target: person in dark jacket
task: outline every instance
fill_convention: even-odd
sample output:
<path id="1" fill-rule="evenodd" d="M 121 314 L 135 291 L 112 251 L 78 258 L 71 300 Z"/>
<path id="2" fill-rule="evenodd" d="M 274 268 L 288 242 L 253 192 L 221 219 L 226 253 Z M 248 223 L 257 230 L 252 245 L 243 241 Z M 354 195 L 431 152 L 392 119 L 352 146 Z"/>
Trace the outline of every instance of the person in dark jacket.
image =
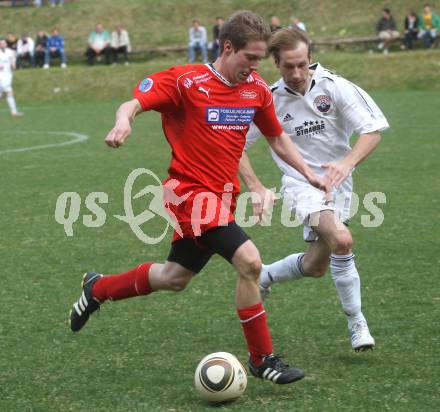
<path id="1" fill-rule="evenodd" d="M 382 49 L 384 54 L 388 54 L 389 45 L 400 37 L 400 33 L 398 32 L 395 20 L 391 13 L 390 8 L 384 8 L 382 17 L 378 21 L 376 25 L 376 31 L 381 41 L 378 46 L 381 51 Z"/>

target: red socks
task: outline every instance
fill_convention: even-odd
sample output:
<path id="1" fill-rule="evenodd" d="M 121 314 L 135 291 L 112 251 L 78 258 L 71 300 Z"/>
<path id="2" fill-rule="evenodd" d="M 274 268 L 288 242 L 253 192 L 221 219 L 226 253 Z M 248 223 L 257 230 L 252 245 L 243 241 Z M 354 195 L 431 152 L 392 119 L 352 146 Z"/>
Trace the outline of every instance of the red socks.
<path id="1" fill-rule="evenodd" d="M 140 265 L 135 268 L 120 274 L 104 276 L 95 283 L 92 290 L 93 296 L 98 299 L 101 303 L 108 299 L 113 300 L 119 300 L 137 296 L 150 294 L 152 290 L 149 283 L 149 271 L 153 262 L 148 262 Z"/>
<path id="2" fill-rule="evenodd" d="M 272 346 L 272 342 L 266 319 L 267 317 L 262 303 L 258 303 L 258 304 L 245 308 L 237 310 L 244 332 L 248 347 L 248 349 L 252 363 L 257 366 L 261 364 L 264 356 L 272 354 L 273 351 Z"/>

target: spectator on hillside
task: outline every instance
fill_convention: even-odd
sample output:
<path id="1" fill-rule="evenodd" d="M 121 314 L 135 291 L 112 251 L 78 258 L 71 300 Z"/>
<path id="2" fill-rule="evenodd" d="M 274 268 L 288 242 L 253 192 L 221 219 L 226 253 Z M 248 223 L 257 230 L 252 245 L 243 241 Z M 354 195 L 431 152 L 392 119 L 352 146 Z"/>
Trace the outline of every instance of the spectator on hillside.
<path id="1" fill-rule="evenodd" d="M 193 63 L 195 61 L 197 52 L 200 51 L 201 53 L 203 62 L 206 63 L 208 62 L 207 44 L 207 33 L 205 27 L 201 26 L 199 19 L 194 19 L 192 25 L 192 26 L 189 30 L 189 42 L 188 46 L 189 56 L 189 63 Z"/>
<path id="2" fill-rule="evenodd" d="M 376 29 L 378 36 L 381 40 L 378 46 L 379 49 L 383 49 L 383 54 L 388 54 L 389 50 L 389 45 L 400 37 L 396 24 L 394 17 L 393 17 L 389 8 L 384 8 L 382 17 L 378 21 L 376 25 Z"/>
<path id="3" fill-rule="evenodd" d="M 17 46 L 16 65 L 17 69 L 23 68 L 27 66 L 34 67 L 34 49 L 35 47 L 33 39 L 29 37 L 27 33 L 23 33 L 20 38 L 17 42 Z"/>
<path id="4" fill-rule="evenodd" d="M 224 19 L 221 17 L 216 17 L 216 23 L 213 27 L 213 35 L 212 52 L 212 56 L 213 60 L 216 60 L 219 55 L 219 40 L 220 30 L 222 26 L 224 23 Z"/>
<path id="5" fill-rule="evenodd" d="M 104 54 L 106 64 L 111 64 L 111 60 L 110 36 L 108 32 L 104 30 L 102 24 L 98 23 L 95 28 L 95 31 L 91 32 L 88 39 L 88 48 L 86 52 L 87 57 L 87 61 L 89 65 L 93 65 L 96 57 L 100 57 Z"/>
<path id="6" fill-rule="evenodd" d="M 50 5 L 51 7 L 55 7 L 57 3 L 57 0 L 50 0 Z M 64 0 L 58 0 L 58 4 L 60 7 L 64 5 Z"/>
<path id="7" fill-rule="evenodd" d="M 440 17 L 434 12 L 429 4 L 425 4 L 423 9 L 423 13 L 419 19 L 419 38 L 425 48 L 433 47 L 438 35 L 438 31 L 440 30 Z"/>
<path id="8" fill-rule="evenodd" d="M 278 30 L 282 29 L 282 27 L 279 18 L 276 16 L 272 16 L 271 18 L 270 25 L 270 29 L 272 33 L 276 32 Z"/>
<path id="9" fill-rule="evenodd" d="M 414 41 L 418 38 L 419 28 L 419 19 L 415 11 L 410 11 L 404 20 L 404 35 L 403 48 L 412 49 L 413 45 L 413 41 Z"/>
<path id="10" fill-rule="evenodd" d="M 297 28 L 305 32 L 306 31 L 306 27 L 305 24 L 296 17 L 295 16 L 291 16 L 290 21 L 288 28 Z"/>
<path id="11" fill-rule="evenodd" d="M 35 41 L 35 47 L 34 58 L 35 66 L 39 67 L 43 67 L 44 63 L 47 44 L 48 37 L 46 33 L 41 30 L 36 33 L 38 34 L 37 35 Z"/>
<path id="12" fill-rule="evenodd" d="M 61 68 L 67 68 L 66 61 L 66 57 L 64 45 L 64 40 L 63 36 L 59 34 L 59 30 L 56 28 L 52 30 L 52 35 L 48 38 L 47 43 L 45 54 L 45 60 L 43 68 L 47 70 L 50 66 L 50 58 L 60 58 L 61 62 Z"/>
<path id="13" fill-rule="evenodd" d="M 118 55 L 122 53 L 124 56 L 124 64 L 128 66 L 128 53 L 131 52 L 131 45 L 129 35 L 127 31 L 122 28 L 124 27 L 120 24 L 117 24 L 114 31 L 111 34 L 111 39 L 110 43 L 113 57 L 113 62 L 118 64 Z"/>
<path id="14" fill-rule="evenodd" d="M 17 38 L 12 32 L 8 32 L 6 35 L 7 48 L 12 49 L 15 53 L 17 50 Z"/>

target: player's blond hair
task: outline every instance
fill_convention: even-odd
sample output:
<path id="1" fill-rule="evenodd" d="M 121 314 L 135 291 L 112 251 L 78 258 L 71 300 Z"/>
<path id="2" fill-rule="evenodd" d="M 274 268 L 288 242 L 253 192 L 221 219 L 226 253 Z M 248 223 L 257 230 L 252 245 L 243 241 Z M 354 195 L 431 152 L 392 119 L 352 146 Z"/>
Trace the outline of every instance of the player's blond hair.
<path id="1" fill-rule="evenodd" d="M 280 59 L 280 52 L 283 50 L 293 50 L 297 48 L 299 43 L 304 43 L 307 47 L 309 60 L 311 57 L 311 44 L 309 39 L 305 32 L 299 29 L 295 28 L 287 28 L 285 29 L 281 29 L 273 34 L 269 44 L 269 53 L 273 56 L 276 63 L 279 63 Z"/>
<path id="2" fill-rule="evenodd" d="M 245 48 L 248 43 L 252 41 L 262 41 L 267 42 L 271 35 L 270 27 L 263 19 L 262 17 L 250 11 L 243 10 L 235 13 L 222 25 L 220 32 L 219 39 L 220 53 L 222 53 L 224 48 L 224 44 L 226 40 L 230 41 L 235 51 Z"/>

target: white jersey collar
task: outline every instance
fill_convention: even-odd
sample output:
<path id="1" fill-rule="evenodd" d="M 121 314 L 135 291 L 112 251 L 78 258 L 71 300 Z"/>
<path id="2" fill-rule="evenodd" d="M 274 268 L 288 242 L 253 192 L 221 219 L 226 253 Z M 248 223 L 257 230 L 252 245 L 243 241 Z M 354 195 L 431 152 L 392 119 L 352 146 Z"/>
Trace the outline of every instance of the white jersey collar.
<path id="1" fill-rule="evenodd" d="M 314 84 L 318 83 L 321 79 L 325 77 L 325 70 L 321 64 L 317 62 L 310 65 L 309 69 L 314 71 L 309 87 L 308 92 L 313 88 Z M 296 92 L 287 86 L 282 77 L 277 82 L 273 84 L 272 89 L 275 88 L 280 89 L 284 92 L 298 96 L 302 96 L 300 93 Z"/>
<path id="2" fill-rule="evenodd" d="M 217 78 L 225 84 L 230 87 L 235 87 L 236 85 L 228 81 L 221 73 L 217 71 L 212 63 L 207 63 L 206 65 L 212 72 Z"/>

